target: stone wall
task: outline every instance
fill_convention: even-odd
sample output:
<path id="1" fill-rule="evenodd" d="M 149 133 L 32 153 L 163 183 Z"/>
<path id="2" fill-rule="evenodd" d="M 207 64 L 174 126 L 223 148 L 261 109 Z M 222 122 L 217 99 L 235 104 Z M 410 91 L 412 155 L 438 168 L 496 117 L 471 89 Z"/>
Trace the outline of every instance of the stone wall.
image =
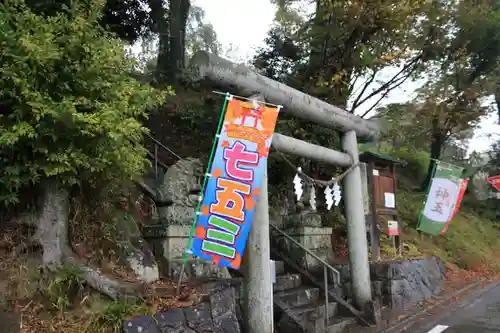
<path id="1" fill-rule="evenodd" d="M 326 262 L 330 262 L 333 258 L 333 253 L 331 243 L 332 227 L 322 227 L 321 214 L 304 212 L 302 213 L 291 214 L 285 217 L 282 229 L 284 232 L 307 249 Z M 323 267 L 321 263 L 287 238 L 279 234 L 272 235 L 275 239 L 280 251 L 288 255 L 303 268 L 314 274 L 316 271 L 322 272 Z"/>
<path id="2" fill-rule="evenodd" d="M 196 333 L 203 332 L 226 333 L 239 333 L 243 331 L 240 326 L 241 312 L 235 292 L 235 288 L 230 287 L 209 291 L 207 300 L 192 307 L 172 309 L 158 313 L 153 316 L 139 316 L 125 322 L 123 328 L 123 333 Z"/>
<path id="3" fill-rule="evenodd" d="M 371 272 L 372 288 L 373 297 L 381 301 L 382 304 L 389 306 L 394 309 L 406 309 L 419 302 L 427 300 L 440 293 L 442 284 L 446 271 L 444 264 L 438 257 L 434 257 L 426 259 L 418 259 L 403 261 L 372 263 L 370 268 Z M 352 298 L 349 265 L 334 265 L 341 272 L 341 279 L 342 291 L 345 298 Z"/>

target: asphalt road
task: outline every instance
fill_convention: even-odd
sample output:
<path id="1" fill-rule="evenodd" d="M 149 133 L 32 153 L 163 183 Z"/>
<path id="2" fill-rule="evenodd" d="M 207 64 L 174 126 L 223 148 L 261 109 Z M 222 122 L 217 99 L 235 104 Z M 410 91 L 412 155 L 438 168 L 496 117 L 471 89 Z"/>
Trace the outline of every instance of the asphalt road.
<path id="1" fill-rule="evenodd" d="M 484 291 L 479 297 L 470 301 L 466 304 L 455 309 L 448 313 L 438 316 L 429 318 L 420 325 L 414 326 L 408 331 L 414 333 L 500 333 L 500 284 L 497 285 Z"/>

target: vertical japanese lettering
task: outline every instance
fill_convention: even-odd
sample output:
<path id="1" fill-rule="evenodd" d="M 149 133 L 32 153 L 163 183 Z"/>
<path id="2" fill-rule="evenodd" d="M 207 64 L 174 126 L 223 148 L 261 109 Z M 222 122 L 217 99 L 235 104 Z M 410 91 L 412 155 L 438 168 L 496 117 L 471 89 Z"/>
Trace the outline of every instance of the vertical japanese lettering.
<path id="1" fill-rule="evenodd" d="M 241 227 L 235 223 L 214 215 L 211 215 L 208 221 L 208 225 L 216 228 L 209 228 L 207 232 L 207 239 L 213 240 L 228 244 L 233 245 L 235 244 L 236 238 Z"/>
<path id="2" fill-rule="evenodd" d="M 439 187 L 437 191 L 435 192 L 435 196 L 436 200 L 435 205 L 432 209 L 433 212 L 437 212 L 439 214 L 443 214 L 443 210 L 444 200 L 446 200 L 449 196 L 448 190 L 445 188 Z"/>
<path id="3" fill-rule="evenodd" d="M 269 146 L 273 134 L 278 112 L 277 108 L 269 108 L 259 103 L 252 103 L 233 99 L 228 103 L 222 128 L 219 134 L 220 141 L 211 164 L 211 179 L 208 181 L 198 215 L 199 219 L 194 233 L 195 240 L 192 247 L 193 254 L 222 266 L 229 266 L 236 269 L 240 267 L 251 221 L 255 211 L 255 202 L 264 170 L 269 152 Z"/>
<path id="4" fill-rule="evenodd" d="M 240 166 L 257 166 L 259 159 L 259 154 L 255 152 L 247 151 L 245 145 L 239 141 L 236 141 L 232 147 L 225 148 L 223 154 L 225 162 L 226 171 L 229 176 L 236 179 L 249 182 L 253 180 L 253 169 L 245 169 Z"/>
<path id="5" fill-rule="evenodd" d="M 210 211 L 215 214 L 240 221 L 244 221 L 245 217 L 245 211 L 244 213 L 245 203 L 244 195 L 249 195 L 251 191 L 251 185 L 224 178 L 217 178 L 217 189 L 215 195 L 216 202 L 210 205 Z"/>
<path id="6" fill-rule="evenodd" d="M 202 242 L 201 249 L 204 251 L 216 254 L 216 255 L 223 256 L 229 258 L 234 258 L 236 253 L 236 249 L 232 247 L 215 242 L 205 240 Z"/>

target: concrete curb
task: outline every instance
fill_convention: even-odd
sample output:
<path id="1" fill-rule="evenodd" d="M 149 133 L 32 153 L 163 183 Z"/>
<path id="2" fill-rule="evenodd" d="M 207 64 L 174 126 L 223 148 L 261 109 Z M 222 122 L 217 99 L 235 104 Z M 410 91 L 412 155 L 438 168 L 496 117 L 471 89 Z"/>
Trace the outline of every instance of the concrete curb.
<path id="1" fill-rule="evenodd" d="M 478 281 L 468 285 L 465 287 L 444 298 L 438 302 L 404 318 L 390 327 L 376 332 L 379 333 L 391 333 L 400 332 L 405 330 L 414 324 L 413 320 L 425 314 L 430 310 L 439 307 L 452 299 L 478 286 L 486 281 L 486 279 L 482 279 Z M 468 297 L 463 301 L 452 309 L 439 316 L 428 325 L 432 327 L 433 323 L 441 320 L 449 316 L 458 310 L 467 306 L 480 296 L 496 286 L 500 285 L 500 280 L 489 284 Z"/>

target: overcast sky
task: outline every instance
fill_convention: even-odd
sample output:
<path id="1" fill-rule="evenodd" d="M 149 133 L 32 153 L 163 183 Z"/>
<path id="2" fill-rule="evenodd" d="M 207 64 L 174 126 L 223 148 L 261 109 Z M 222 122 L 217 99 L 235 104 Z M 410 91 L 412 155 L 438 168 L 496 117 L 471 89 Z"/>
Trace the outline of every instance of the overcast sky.
<path id="1" fill-rule="evenodd" d="M 232 46 L 233 50 L 228 55 L 232 60 L 241 61 L 249 58 L 254 55 L 255 51 L 263 42 L 272 23 L 275 12 L 273 5 L 267 0 L 195 0 L 194 3 L 204 9 L 206 13 L 206 19 L 213 25 L 218 37 L 220 43 L 226 48 Z M 487 149 L 491 141 L 488 137 L 492 135 L 500 136 L 500 126 L 496 124 L 498 119 L 497 115 L 495 114 L 485 118 L 481 123 L 480 129 L 476 131 L 475 136 L 470 145 L 470 150 L 483 151 Z M 419 83 L 411 82 L 391 92 L 384 103 L 404 102 L 412 98 L 414 90 L 419 87 Z M 394 70 L 389 70 L 385 73 L 389 78 Z M 371 106 L 367 103 L 366 107 Z"/>

